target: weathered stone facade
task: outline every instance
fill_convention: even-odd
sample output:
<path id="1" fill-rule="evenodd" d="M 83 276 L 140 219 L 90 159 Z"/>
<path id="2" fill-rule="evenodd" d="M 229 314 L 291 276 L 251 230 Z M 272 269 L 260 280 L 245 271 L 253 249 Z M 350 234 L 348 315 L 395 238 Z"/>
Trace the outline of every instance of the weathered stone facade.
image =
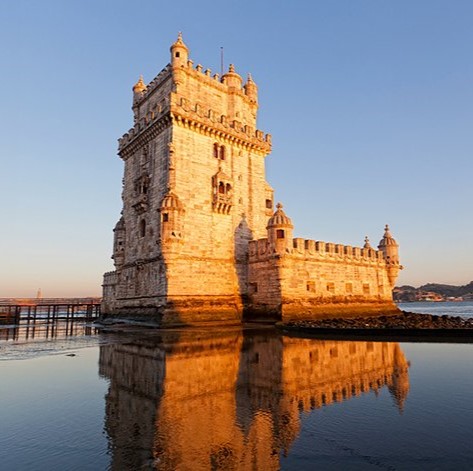
<path id="1" fill-rule="evenodd" d="M 244 312 L 281 319 L 308 317 L 336 312 L 351 313 L 387 311 L 395 309 L 391 293 L 399 267 L 396 244 L 387 230 L 379 252 L 367 247 L 362 249 L 292 238 L 292 224 L 279 206 L 273 215 L 273 190 L 265 180 L 265 158 L 271 150 L 271 136 L 255 128 L 258 105 L 257 87 L 250 75 L 244 84 L 232 65 L 221 78 L 189 60 L 187 47 L 180 36 L 171 47 L 171 62 L 147 85 L 140 79 L 133 88 L 134 127 L 119 140 L 119 155 L 125 163 L 122 195 L 123 207 L 122 216 L 115 228 L 113 257 L 116 270 L 105 274 L 102 312 L 107 316 L 121 316 L 153 320 L 165 324 L 191 324 L 197 322 L 240 322 Z"/>

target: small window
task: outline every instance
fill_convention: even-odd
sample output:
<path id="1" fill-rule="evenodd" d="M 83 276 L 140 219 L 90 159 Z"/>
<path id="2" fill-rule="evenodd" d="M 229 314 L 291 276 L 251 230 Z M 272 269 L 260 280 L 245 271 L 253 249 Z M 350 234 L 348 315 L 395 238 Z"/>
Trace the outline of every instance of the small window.
<path id="1" fill-rule="evenodd" d="M 219 182 L 218 191 L 221 194 L 225 194 L 225 184 L 223 182 Z"/>
<path id="2" fill-rule="evenodd" d="M 352 293 L 353 291 L 353 287 L 352 283 L 346 283 L 346 293 Z"/>
<path id="3" fill-rule="evenodd" d="M 363 294 L 366 295 L 370 294 L 370 285 L 368 283 L 364 283 L 363 286 Z"/>
<path id="4" fill-rule="evenodd" d="M 216 143 L 214 143 L 213 152 L 214 157 L 218 159 L 219 157 L 219 145 Z"/>
<path id="5" fill-rule="evenodd" d="M 220 148 L 220 154 L 219 156 L 220 160 L 225 160 L 225 148 L 226 147 L 222 146 Z"/>
<path id="6" fill-rule="evenodd" d="M 167 213 L 163 213 L 163 222 L 168 222 L 169 218 L 169 214 Z"/>
<path id="7" fill-rule="evenodd" d="M 276 231 L 276 235 L 278 239 L 283 239 L 285 236 L 284 230 L 280 229 L 279 229 Z"/>
<path id="8" fill-rule="evenodd" d="M 226 192 L 228 195 L 231 191 L 231 186 L 228 182 L 226 185 Z"/>
<path id="9" fill-rule="evenodd" d="M 176 52 L 175 55 L 176 58 L 179 58 L 180 56 L 180 52 Z"/>
<path id="10" fill-rule="evenodd" d="M 258 292 L 258 287 L 257 283 L 249 283 L 249 294 L 253 294 Z"/>
<path id="11" fill-rule="evenodd" d="M 272 209 L 273 207 L 273 203 L 271 199 L 266 199 L 266 200 L 265 204 L 267 209 Z"/>
<path id="12" fill-rule="evenodd" d="M 146 222 L 144 219 L 140 221 L 140 225 L 139 229 L 140 237 L 145 237 L 146 233 Z"/>
<path id="13" fill-rule="evenodd" d="M 313 281 L 308 281 L 306 285 L 307 291 L 311 292 L 315 292 L 315 282 Z"/>
<path id="14" fill-rule="evenodd" d="M 334 293 L 335 291 L 335 284 L 333 282 L 329 282 L 328 284 L 327 282 L 327 291 L 331 293 Z"/>

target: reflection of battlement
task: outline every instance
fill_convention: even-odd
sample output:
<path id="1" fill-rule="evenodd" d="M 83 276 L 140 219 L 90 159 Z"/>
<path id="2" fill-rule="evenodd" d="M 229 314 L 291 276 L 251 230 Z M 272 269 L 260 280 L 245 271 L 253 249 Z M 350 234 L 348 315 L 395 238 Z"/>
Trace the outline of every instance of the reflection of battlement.
<path id="1" fill-rule="evenodd" d="M 345 400 L 372 391 L 376 392 L 386 385 L 398 406 L 402 407 L 409 389 L 408 370 L 408 364 L 397 343 L 377 342 L 356 342 L 320 341 L 316 343 L 307 340 L 284 338 L 283 387 L 288 397 L 298 405 L 299 410 L 307 411 L 316 408 Z"/>
<path id="2" fill-rule="evenodd" d="M 112 469 L 135 469 L 184 470 L 195 469 L 276 470 L 281 468 L 280 456 L 287 453 L 300 432 L 300 413 L 365 393 L 387 387 L 401 409 L 409 389 L 408 364 L 398 344 L 390 343 L 322 341 L 282 337 L 274 331 L 266 330 L 260 334 L 235 331 L 224 332 L 194 332 L 164 333 L 154 341 L 152 336 L 121 345 L 101 346 L 100 373 L 110 380 L 106 411 L 106 426 L 113 455 Z"/>

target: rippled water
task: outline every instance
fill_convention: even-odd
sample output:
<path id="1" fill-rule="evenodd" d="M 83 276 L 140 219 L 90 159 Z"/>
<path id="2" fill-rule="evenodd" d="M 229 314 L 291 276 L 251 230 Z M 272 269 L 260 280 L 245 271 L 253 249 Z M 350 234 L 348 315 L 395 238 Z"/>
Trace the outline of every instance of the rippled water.
<path id="1" fill-rule="evenodd" d="M 146 330 L 115 334 L 98 334 L 93 330 L 78 330 L 76 334 L 53 337 L 17 335 L 16 341 L 0 334 L 0 470 L 278 470 L 420 470 L 470 470 L 473 462 L 473 398 L 473 345 L 317 340 L 282 336 L 270 327 L 258 328 Z"/>
<path id="2" fill-rule="evenodd" d="M 443 315 L 460 316 L 466 318 L 473 318 L 473 300 L 468 302 L 423 302 L 401 303 L 397 305 L 403 310 L 418 313 L 425 313 L 439 315 Z"/>

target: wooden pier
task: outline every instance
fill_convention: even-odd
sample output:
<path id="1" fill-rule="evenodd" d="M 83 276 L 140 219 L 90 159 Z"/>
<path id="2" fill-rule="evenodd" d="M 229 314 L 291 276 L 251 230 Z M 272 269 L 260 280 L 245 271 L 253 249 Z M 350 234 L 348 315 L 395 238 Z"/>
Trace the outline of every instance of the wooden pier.
<path id="1" fill-rule="evenodd" d="M 35 322 L 42 322 L 49 323 L 59 321 L 70 321 L 79 320 L 89 322 L 97 319 L 100 315 L 100 303 L 96 302 L 84 302 L 78 301 L 76 302 L 58 302 L 48 303 L 46 302 L 14 304 L 0 304 L 0 323 L 5 324 L 21 324 Z"/>

